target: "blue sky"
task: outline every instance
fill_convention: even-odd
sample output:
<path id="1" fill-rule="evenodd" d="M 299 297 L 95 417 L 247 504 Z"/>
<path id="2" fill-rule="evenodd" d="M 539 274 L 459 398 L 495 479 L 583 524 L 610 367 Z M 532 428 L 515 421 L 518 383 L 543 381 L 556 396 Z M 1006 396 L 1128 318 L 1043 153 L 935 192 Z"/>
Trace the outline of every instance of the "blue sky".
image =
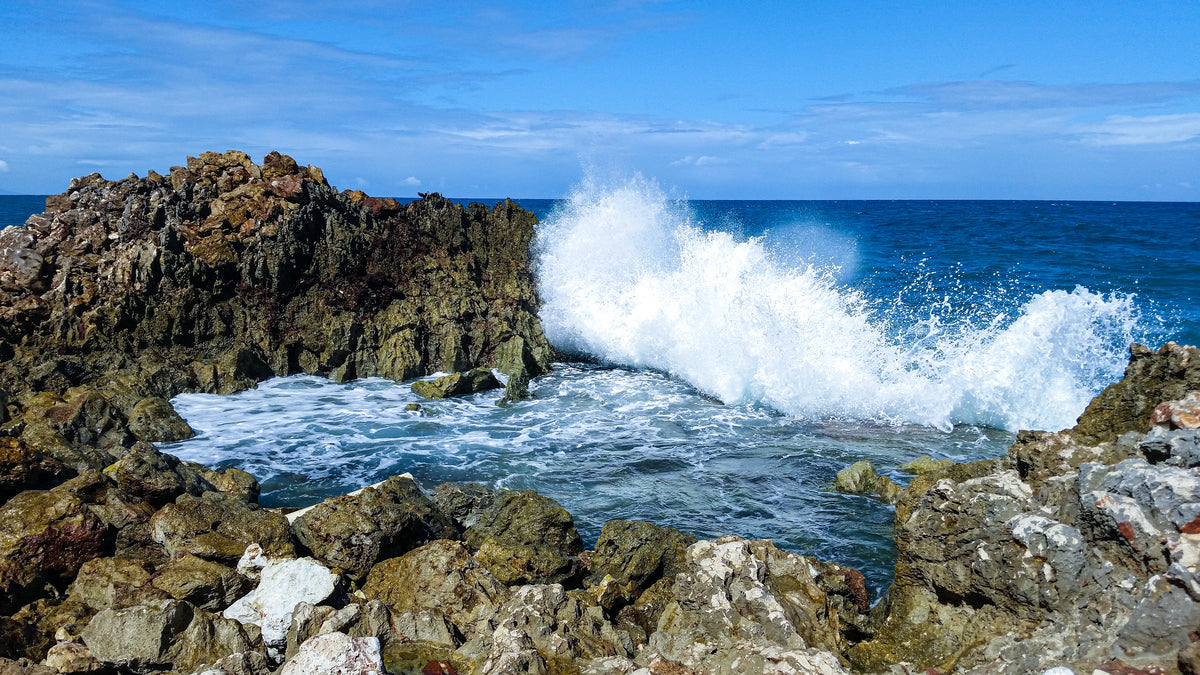
<path id="1" fill-rule="evenodd" d="M 74 176 L 98 171 L 110 178 L 168 168 L 204 150 L 240 149 L 259 157 L 274 148 L 322 168 L 333 185 L 401 197 L 428 190 L 463 197 L 560 197 L 589 171 L 619 177 L 639 172 L 675 194 L 697 198 L 936 198 L 1198 200 L 1200 196 L 1200 4 L 1193 0 L 1150 2 L 652 2 L 463 3 L 449 2 L 34 2 L 3 0 L 0 14 L 0 192 L 56 193 Z"/>

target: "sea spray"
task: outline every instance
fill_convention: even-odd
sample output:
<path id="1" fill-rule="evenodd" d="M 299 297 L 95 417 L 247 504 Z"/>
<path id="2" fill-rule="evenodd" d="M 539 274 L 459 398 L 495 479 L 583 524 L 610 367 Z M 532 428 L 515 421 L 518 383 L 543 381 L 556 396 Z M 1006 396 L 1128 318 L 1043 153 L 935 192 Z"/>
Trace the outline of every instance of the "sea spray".
<path id="1" fill-rule="evenodd" d="M 537 274 L 544 305 L 540 315 L 549 340 L 561 349 L 608 363 L 664 371 L 727 403 L 762 403 L 797 419 L 834 419 L 921 424 L 949 430 L 954 424 L 981 424 L 1006 429 L 1068 427 L 1098 389 L 1119 377 L 1138 320 L 1132 296 L 1094 294 L 1084 288 L 1045 291 L 1030 298 L 1012 316 L 984 301 L 953 298 L 923 307 L 882 303 L 839 281 L 840 268 L 822 264 L 818 255 L 807 260 L 773 253 L 768 238 L 745 238 L 703 228 L 686 203 L 669 200 L 655 183 L 637 177 L 614 187 L 585 182 L 541 224 L 537 244 Z M 966 304 L 971 311 L 950 309 Z"/>

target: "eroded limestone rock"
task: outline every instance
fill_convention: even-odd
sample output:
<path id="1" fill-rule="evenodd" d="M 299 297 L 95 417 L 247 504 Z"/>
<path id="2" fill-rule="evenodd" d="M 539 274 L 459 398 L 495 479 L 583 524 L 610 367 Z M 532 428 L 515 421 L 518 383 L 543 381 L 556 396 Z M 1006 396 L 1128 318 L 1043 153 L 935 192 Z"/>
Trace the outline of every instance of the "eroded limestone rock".
<path id="1" fill-rule="evenodd" d="M 318 604 L 329 598 L 338 587 L 338 576 L 311 558 L 271 560 L 262 570 L 258 587 L 232 604 L 221 613 L 226 618 L 257 626 L 261 629 L 262 639 L 272 653 L 281 657 L 286 648 L 286 640 L 294 610 L 301 603 Z"/>

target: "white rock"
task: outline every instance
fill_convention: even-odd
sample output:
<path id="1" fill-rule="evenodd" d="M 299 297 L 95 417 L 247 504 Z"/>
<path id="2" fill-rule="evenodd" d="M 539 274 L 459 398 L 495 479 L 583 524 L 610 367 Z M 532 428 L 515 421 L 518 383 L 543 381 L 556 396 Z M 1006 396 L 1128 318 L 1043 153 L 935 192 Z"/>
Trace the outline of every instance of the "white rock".
<path id="1" fill-rule="evenodd" d="M 1042 675 L 1075 675 L 1074 671 L 1070 668 L 1063 666 L 1057 666 L 1048 669 L 1043 672 Z"/>
<path id="2" fill-rule="evenodd" d="M 374 637 L 353 638 L 341 633 L 330 633 L 312 637 L 304 642 L 293 657 L 278 671 L 278 675 L 385 675 L 379 640 Z"/>
<path id="3" fill-rule="evenodd" d="M 236 569 L 242 575 L 253 579 L 257 579 L 261 571 L 266 565 L 269 559 L 265 554 L 261 546 L 256 543 L 249 544 L 237 564 Z"/>
<path id="4" fill-rule="evenodd" d="M 256 589 L 235 602 L 223 612 L 223 616 L 247 624 L 255 624 L 261 628 L 263 639 L 273 657 L 277 658 L 286 644 L 286 636 L 295 607 L 302 602 L 318 604 L 327 599 L 335 591 L 338 576 L 312 558 L 270 560 L 262 570 L 260 583 Z"/>

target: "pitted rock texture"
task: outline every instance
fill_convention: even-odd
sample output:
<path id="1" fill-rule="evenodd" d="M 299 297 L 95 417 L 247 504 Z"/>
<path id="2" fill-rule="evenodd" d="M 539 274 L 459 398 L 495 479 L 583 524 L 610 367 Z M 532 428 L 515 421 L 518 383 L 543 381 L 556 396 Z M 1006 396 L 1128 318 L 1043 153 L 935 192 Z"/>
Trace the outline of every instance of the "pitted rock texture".
<path id="1" fill-rule="evenodd" d="M 353 494 L 328 499 L 313 507 L 293 521 L 293 528 L 299 541 L 310 549 L 314 557 L 332 567 L 341 568 L 352 580 L 364 579 L 375 563 L 382 559 L 397 556 L 435 539 L 455 539 L 459 533 L 449 518 L 422 491 L 413 478 L 397 476 Z"/>
<path id="2" fill-rule="evenodd" d="M 969 673 L 1028 673 L 1065 665 L 1086 673 L 1117 658 L 1132 668 L 1172 668 L 1200 622 L 1200 476 L 1188 425 L 1200 360 L 1200 349 L 1169 344 L 1156 352 L 1134 345 L 1125 378 L 1094 399 L 1076 427 L 1060 433 L 1021 432 L 1005 458 L 949 467 L 915 477 L 898 504 L 895 523 L 898 553 L 895 582 L 877 613 L 872 638 L 846 652 L 853 664 L 868 671 L 904 661 L 920 668 Z"/>
<path id="3" fill-rule="evenodd" d="M 536 317 L 538 301 L 527 262 L 535 218 L 511 202 L 463 207 L 434 194 L 407 205 L 329 187 L 320 170 L 273 152 L 258 165 L 242 152 L 204 153 L 169 174 L 109 181 L 96 174 L 73 180 L 65 193 L 47 199 L 47 211 L 0 233 L 0 388 L 18 401 L 39 390 L 61 394 L 81 384 L 100 386 L 143 437 L 187 435 L 179 423 L 144 423 L 164 416 L 137 404 L 150 396 L 166 400 L 183 391 L 234 392 L 271 376 L 303 372 L 344 380 L 375 375 L 403 380 L 438 371 L 455 372 L 483 366 L 526 377 L 547 371 L 552 355 Z"/>

